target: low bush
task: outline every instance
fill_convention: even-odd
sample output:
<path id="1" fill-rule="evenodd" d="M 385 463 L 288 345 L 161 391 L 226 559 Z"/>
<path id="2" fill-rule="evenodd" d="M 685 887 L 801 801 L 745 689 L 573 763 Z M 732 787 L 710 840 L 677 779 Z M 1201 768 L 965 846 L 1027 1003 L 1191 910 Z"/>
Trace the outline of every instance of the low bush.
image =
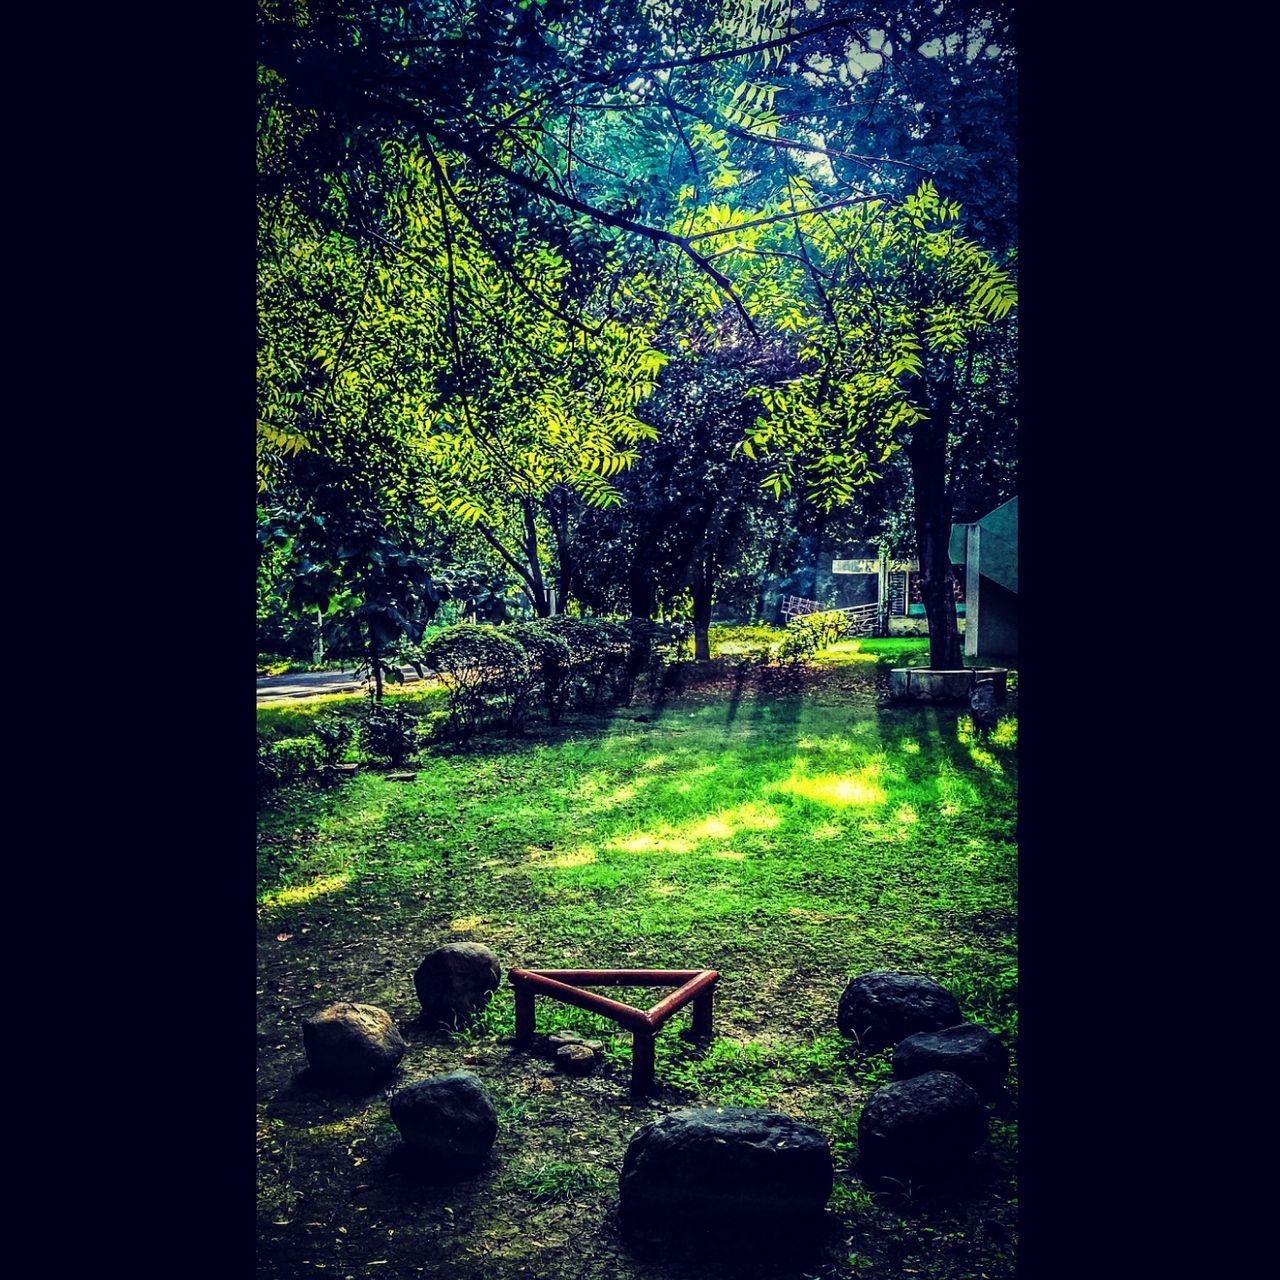
<path id="1" fill-rule="evenodd" d="M 350 718 L 343 716 L 327 715 L 315 719 L 314 735 L 320 745 L 323 763 L 329 767 L 341 762 L 356 737 L 357 726 Z"/>
<path id="2" fill-rule="evenodd" d="M 848 627 L 848 619 L 837 610 L 827 610 L 799 616 L 792 619 L 777 649 L 778 658 L 793 664 L 810 659 L 819 652 L 842 638 Z"/>
<path id="3" fill-rule="evenodd" d="M 421 749 L 423 738 L 422 727 L 417 718 L 402 705 L 385 702 L 371 705 L 362 718 L 359 730 L 360 747 L 366 755 L 394 766 L 402 766 Z"/>
<path id="4" fill-rule="evenodd" d="M 257 776 L 260 786 L 272 787 L 300 778 L 307 774 L 319 771 L 325 763 L 324 749 L 318 736 L 283 738 L 270 741 L 259 739 L 257 750 Z"/>
<path id="5" fill-rule="evenodd" d="M 513 690 L 527 679 L 528 657 L 524 648 L 505 631 L 492 626 L 460 624 L 441 630 L 422 646 L 422 661 L 439 674 L 448 698 L 450 731 L 461 741 L 469 739 L 483 721 L 491 697 L 499 697 L 507 704 L 508 714 Z"/>
<path id="6" fill-rule="evenodd" d="M 607 692 L 617 698 L 626 689 L 627 669 L 631 654 L 631 633 L 624 624 L 600 618 L 576 618 L 564 615 L 544 620 L 546 627 L 566 642 L 571 652 L 573 675 L 573 697 L 578 706 L 593 710 L 597 708 Z"/>
<path id="7" fill-rule="evenodd" d="M 550 624 L 550 618 L 507 626 L 504 632 L 523 649 L 526 660 L 523 666 L 509 672 L 504 689 L 507 703 L 508 727 L 513 734 L 520 732 L 535 702 L 541 702 L 551 724 L 560 721 L 571 684 L 572 651 L 566 640 Z"/>

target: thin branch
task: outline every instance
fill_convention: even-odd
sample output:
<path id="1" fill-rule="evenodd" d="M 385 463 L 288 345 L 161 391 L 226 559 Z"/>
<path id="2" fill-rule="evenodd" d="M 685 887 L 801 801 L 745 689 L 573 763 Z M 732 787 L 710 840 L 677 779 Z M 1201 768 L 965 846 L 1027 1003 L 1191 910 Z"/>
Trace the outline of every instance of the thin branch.
<path id="1" fill-rule="evenodd" d="M 797 43 L 821 32 L 841 27 L 853 27 L 855 34 L 861 35 L 855 24 L 859 19 L 848 17 L 833 19 L 787 35 L 727 50 L 709 52 L 682 58 L 676 58 L 650 63 L 621 64 L 604 72 L 594 73 L 580 70 L 579 77 L 585 82 L 606 84 L 628 76 L 718 62 Z"/>
<path id="2" fill-rule="evenodd" d="M 728 226 L 695 233 L 686 238 L 688 242 L 728 234 L 746 229 L 788 220 L 793 221 L 811 215 L 823 213 L 852 204 L 880 201 L 895 203 L 891 197 L 881 194 L 860 194 L 839 199 L 823 205 L 767 216 Z"/>

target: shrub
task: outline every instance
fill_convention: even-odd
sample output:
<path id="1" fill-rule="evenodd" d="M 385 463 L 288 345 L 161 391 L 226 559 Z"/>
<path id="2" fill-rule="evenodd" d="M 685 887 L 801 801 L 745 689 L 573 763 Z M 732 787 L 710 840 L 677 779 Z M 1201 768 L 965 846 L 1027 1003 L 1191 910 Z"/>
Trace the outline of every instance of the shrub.
<path id="1" fill-rule="evenodd" d="M 560 721 L 571 685 L 572 651 L 568 643 L 551 624 L 552 619 L 541 619 L 507 627 L 505 632 L 523 648 L 527 662 L 523 669 L 513 673 L 509 683 L 508 704 L 508 724 L 514 733 L 520 730 L 535 698 L 540 698 L 551 724 Z"/>
<path id="2" fill-rule="evenodd" d="M 575 618 L 563 615 L 544 620 L 544 625 L 568 644 L 572 655 L 573 682 L 578 704 L 595 709 L 607 690 L 616 696 L 626 689 L 627 665 L 631 654 L 631 634 L 625 625 L 602 618 Z"/>
<path id="3" fill-rule="evenodd" d="M 276 739 L 273 743 L 259 739 L 257 750 L 257 774 L 260 785 L 271 787 L 296 779 L 319 770 L 325 762 L 322 744 L 315 736 Z"/>
<path id="4" fill-rule="evenodd" d="M 837 610 L 827 610 L 799 616 L 792 619 L 777 650 L 778 659 L 794 663 L 807 660 L 838 640 L 845 634 L 848 624 L 846 617 Z"/>
<path id="5" fill-rule="evenodd" d="M 754 663 L 767 662 L 778 648 L 786 635 L 786 631 L 765 625 L 717 625 L 711 627 L 709 637 L 712 656 L 723 656 Z"/>
<path id="6" fill-rule="evenodd" d="M 422 660 L 439 674 L 447 692 L 450 728 L 460 740 L 467 740 L 480 725 L 490 696 L 501 695 L 510 706 L 512 689 L 525 679 L 528 661 L 524 648 L 509 635 L 491 626 L 459 624 L 440 631 L 422 647 Z"/>
<path id="7" fill-rule="evenodd" d="M 371 757 L 399 766 L 415 755 L 422 745 L 422 728 L 416 717 L 400 704 L 379 703 L 371 705 L 362 718 L 359 736 L 362 750 Z"/>
<path id="8" fill-rule="evenodd" d="M 333 766 L 340 762 L 356 736 L 356 725 L 351 719 L 342 716 L 330 715 L 317 718 L 315 722 L 315 736 L 320 745 L 323 764 Z"/>

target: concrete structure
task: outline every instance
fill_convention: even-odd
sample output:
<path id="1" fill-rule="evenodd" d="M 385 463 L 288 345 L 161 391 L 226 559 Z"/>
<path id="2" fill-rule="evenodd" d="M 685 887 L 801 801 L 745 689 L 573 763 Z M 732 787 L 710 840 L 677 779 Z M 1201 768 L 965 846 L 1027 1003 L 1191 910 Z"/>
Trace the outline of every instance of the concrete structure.
<path id="1" fill-rule="evenodd" d="M 966 616 L 964 652 L 966 658 L 1009 661 L 1018 656 L 1018 551 L 1017 546 L 1018 498 L 1014 497 L 976 522 L 954 525 L 951 532 L 950 555 L 953 564 L 964 563 Z"/>
<path id="2" fill-rule="evenodd" d="M 961 668 L 956 670 L 918 667 L 892 669 L 890 673 L 890 693 L 893 698 L 903 700 L 948 703 L 966 703 L 976 682 L 990 683 L 993 687 L 997 702 L 1004 702 L 1006 694 L 1007 669 L 998 667 Z"/>

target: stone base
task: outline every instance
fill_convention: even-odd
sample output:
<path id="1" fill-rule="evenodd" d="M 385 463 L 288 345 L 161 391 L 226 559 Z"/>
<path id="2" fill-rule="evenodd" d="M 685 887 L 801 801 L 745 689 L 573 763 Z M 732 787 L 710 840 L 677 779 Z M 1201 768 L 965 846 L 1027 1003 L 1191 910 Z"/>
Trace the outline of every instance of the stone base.
<path id="1" fill-rule="evenodd" d="M 991 682 L 997 701 L 1004 701 L 1006 694 L 1007 667 L 979 667 L 950 670 L 921 667 L 891 669 L 890 675 L 890 693 L 893 698 L 908 701 L 966 704 L 974 682 Z"/>

